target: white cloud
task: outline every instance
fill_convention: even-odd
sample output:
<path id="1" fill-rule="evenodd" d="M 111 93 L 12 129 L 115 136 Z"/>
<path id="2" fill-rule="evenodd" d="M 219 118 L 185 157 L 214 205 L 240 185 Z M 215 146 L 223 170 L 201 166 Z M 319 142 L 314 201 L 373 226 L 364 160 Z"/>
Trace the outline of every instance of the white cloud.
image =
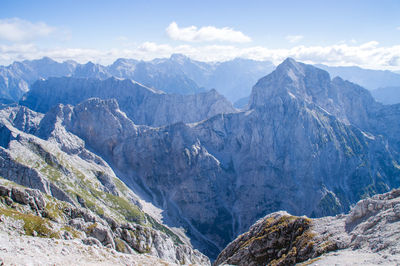
<path id="1" fill-rule="evenodd" d="M 288 40 L 291 43 L 296 43 L 303 39 L 305 37 L 301 35 L 289 35 L 285 37 L 287 41 Z"/>
<path id="2" fill-rule="evenodd" d="M 185 45 L 174 46 L 167 44 L 159 44 L 152 42 L 148 42 L 122 49 L 101 50 L 93 49 L 54 49 L 48 50 L 39 48 L 33 44 L 0 45 L 0 64 L 7 65 L 17 60 L 32 59 L 40 58 L 44 56 L 48 56 L 56 60 L 61 61 L 72 59 L 82 63 L 89 61 L 105 64 L 109 64 L 121 57 L 148 60 L 163 57 L 168 57 L 174 53 L 182 53 L 196 60 L 205 61 L 223 61 L 232 59 L 236 57 L 240 57 L 258 60 L 268 60 L 278 64 L 288 57 L 292 57 L 297 60 L 307 63 L 320 63 L 329 65 L 344 66 L 352 66 L 354 65 L 366 68 L 379 69 L 400 70 L 400 45 L 382 47 L 376 40 L 358 45 L 343 43 L 327 46 L 307 46 L 301 45 L 288 49 L 271 49 L 263 46 L 239 47 L 232 45 L 205 45 L 201 46 Z"/>
<path id="3" fill-rule="evenodd" d="M 9 18 L 5 19 L 0 19 L 0 39 L 13 42 L 24 42 L 33 40 L 37 38 L 47 36 L 54 32 L 56 28 L 51 27 L 46 24 L 42 22 L 34 23 L 24 20 L 17 18 Z"/>
<path id="4" fill-rule="evenodd" d="M 214 41 L 227 42 L 241 43 L 250 42 L 252 39 L 241 32 L 228 27 L 218 28 L 211 26 L 207 26 L 199 28 L 195 26 L 191 26 L 183 28 L 179 28 L 176 22 L 172 22 L 166 29 L 166 32 L 171 39 L 176 40 L 190 42 L 210 42 Z"/>
<path id="5" fill-rule="evenodd" d="M 398 29 L 396 30 L 400 30 L 400 26 L 396 28 Z"/>

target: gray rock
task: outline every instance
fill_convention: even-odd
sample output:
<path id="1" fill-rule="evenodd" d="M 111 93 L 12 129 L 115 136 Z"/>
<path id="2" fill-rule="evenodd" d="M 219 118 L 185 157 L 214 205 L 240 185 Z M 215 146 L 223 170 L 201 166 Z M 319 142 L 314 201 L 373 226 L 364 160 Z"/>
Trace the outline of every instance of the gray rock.
<path id="1" fill-rule="evenodd" d="M 346 261 L 347 251 L 356 252 L 352 256 L 359 256 L 358 260 L 362 261 L 362 257 L 371 253 L 380 255 L 380 264 L 397 264 L 400 260 L 400 256 L 394 256 L 400 250 L 400 245 L 397 240 L 400 234 L 399 226 L 400 218 L 396 212 L 400 203 L 400 190 L 393 190 L 387 193 L 379 195 L 359 201 L 347 215 L 342 215 L 317 219 L 309 219 L 305 217 L 295 217 L 283 212 L 274 213 L 266 216 L 250 227 L 249 231 L 241 235 L 228 245 L 219 255 L 214 265 L 226 264 L 243 265 L 262 265 L 266 264 L 277 265 L 287 265 L 301 262 L 318 257 L 318 260 L 311 260 L 305 264 L 311 264 L 315 261 L 320 264 Z M 319 257 L 324 254 L 338 249 L 329 260 L 325 262 L 325 256 Z"/>
<path id="2" fill-rule="evenodd" d="M 88 245 L 92 246 L 96 246 L 101 247 L 102 245 L 102 244 L 98 239 L 91 237 L 87 237 L 89 238 L 82 239 L 82 243 Z"/>
<path id="3" fill-rule="evenodd" d="M 79 208 L 64 202 L 62 205 L 62 217 L 50 221 L 46 220 L 46 224 L 52 223 L 51 228 L 56 229 L 72 227 L 75 230 L 67 229 L 55 232 L 61 233 L 62 238 L 69 240 L 79 236 L 84 244 L 101 247 L 103 246 L 129 254 L 140 253 L 144 253 L 158 257 L 170 262 L 176 263 L 187 264 L 210 265 L 209 259 L 201 253 L 182 243 L 177 243 L 173 241 L 171 237 L 147 226 L 142 226 L 130 223 L 126 224 L 120 224 L 111 218 L 106 216 L 104 220 L 87 209 Z M 53 207 L 61 203 L 56 200 L 45 198 L 40 191 L 21 187 L 14 187 L 10 188 L 9 185 L 0 185 L 0 195 L 7 198 L 9 194 L 15 202 L 24 206 L 24 213 L 28 213 L 42 217 L 41 219 L 48 219 L 47 209 L 42 208 L 37 203 L 47 206 L 48 202 Z M 23 227 L 23 221 L 21 226 L 14 221 L 11 221 L 7 218 L 6 224 L 11 230 L 15 231 L 16 226 Z M 33 236 L 37 236 L 37 232 L 33 232 Z M 4 231 L 4 225 L 0 229 Z M 32 212 L 27 212 L 29 208 Z M 22 208 L 16 208 L 17 211 Z"/>
<path id="4" fill-rule="evenodd" d="M 88 224 L 88 226 L 84 229 L 87 235 L 91 236 L 97 239 L 105 246 L 111 245 L 109 246 L 114 249 L 115 249 L 115 245 L 112 234 L 111 229 L 107 226 L 97 223 L 91 223 L 93 224 Z"/>

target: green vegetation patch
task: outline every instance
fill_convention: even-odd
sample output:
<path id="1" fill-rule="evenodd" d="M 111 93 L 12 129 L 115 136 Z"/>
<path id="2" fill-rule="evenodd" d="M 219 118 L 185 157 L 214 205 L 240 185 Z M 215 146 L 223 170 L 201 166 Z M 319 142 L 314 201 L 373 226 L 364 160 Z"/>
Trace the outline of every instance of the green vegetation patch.
<path id="1" fill-rule="evenodd" d="M 150 215 L 146 214 L 146 217 L 152 228 L 153 228 L 164 233 L 170 237 L 171 237 L 174 243 L 177 244 L 184 244 L 180 238 L 168 228 L 165 226 L 159 223 L 153 218 Z"/>
<path id="2" fill-rule="evenodd" d="M 144 214 L 139 208 L 139 207 L 130 202 L 126 199 L 109 193 L 105 193 L 107 203 L 109 203 L 111 208 L 112 208 L 122 215 L 128 222 L 132 222 L 140 224 L 144 224 L 146 222 L 146 218 Z"/>
<path id="3" fill-rule="evenodd" d="M 0 215 L 4 215 L 15 219 L 24 221 L 24 226 L 25 234 L 31 236 L 37 236 L 47 238 L 60 238 L 59 232 L 53 232 L 51 224 L 48 219 L 42 218 L 38 216 L 31 214 L 27 214 L 23 213 L 13 210 L 2 208 L 0 208 Z"/>

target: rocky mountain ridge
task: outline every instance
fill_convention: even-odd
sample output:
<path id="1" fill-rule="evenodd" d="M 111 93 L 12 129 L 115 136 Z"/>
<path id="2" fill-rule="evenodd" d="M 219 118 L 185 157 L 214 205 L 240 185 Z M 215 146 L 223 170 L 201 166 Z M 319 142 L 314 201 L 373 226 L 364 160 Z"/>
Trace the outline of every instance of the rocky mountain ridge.
<path id="1" fill-rule="evenodd" d="M 227 113 L 236 112 L 231 103 L 214 90 L 194 95 L 189 95 L 167 94 L 144 86 L 138 83 L 128 79 L 124 79 L 110 78 L 103 81 L 96 79 L 72 78 L 64 77 L 62 78 L 51 78 L 47 80 L 39 81 L 34 84 L 31 89 L 21 100 L 20 104 L 28 107 L 33 110 L 44 113 L 48 112 L 50 109 L 60 103 L 75 105 L 90 98 L 95 97 L 103 99 L 116 99 L 120 107 L 132 121 L 141 125 L 158 126 L 167 125 L 179 122 L 187 123 L 200 121 L 221 113 Z"/>

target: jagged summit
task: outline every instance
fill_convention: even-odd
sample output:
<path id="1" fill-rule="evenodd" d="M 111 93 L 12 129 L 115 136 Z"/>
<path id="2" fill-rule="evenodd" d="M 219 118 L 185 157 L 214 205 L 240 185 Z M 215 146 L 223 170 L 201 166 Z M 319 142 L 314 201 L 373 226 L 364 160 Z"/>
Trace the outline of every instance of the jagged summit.
<path id="1" fill-rule="evenodd" d="M 278 64 L 277 69 L 278 67 L 283 68 L 293 67 L 297 67 L 301 64 L 303 64 L 296 61 L 296 60 L 290 57 L 289 57 L 287 58 L 279 65 Z"/>
<path id="2" fill-rule="evenodd" d="M 276 100 L 278 98 L 283 99 L 289 97 L 297 97 L 302 100 L 313 101 L 318 97 L 324 97 L 328 96 L 330 87 L 330 77 L 327 72 L 309 65 L 297 62 L 293 58 L 289 58 L 284 61 L 270 74 L 260 79 L 254 87 L 251 96 L 250 107 L 254 108 L 258 106 L 262 106 Z"/>
<path id="3" fill-rule="evenodd" d="M 380 104 L 376 103 L 368 90 L 350 82 L 337 77 L 331 80 L 329 73 L 316 67 L 298 62 L 290 58 L 288 58 L 277 67 L 275 71 L 263 78 L 259 80 L 253 88 L 250 100 L 250 108 L 257 108 L 289 101 L 295 101 L 301 104 L 309 105 L 312 104 L 317 106 L 328 113 L 335 116 L 347 124 L 353 124 L 369 131 L 368 120 L 368 114 L 380 108 Z"/>

